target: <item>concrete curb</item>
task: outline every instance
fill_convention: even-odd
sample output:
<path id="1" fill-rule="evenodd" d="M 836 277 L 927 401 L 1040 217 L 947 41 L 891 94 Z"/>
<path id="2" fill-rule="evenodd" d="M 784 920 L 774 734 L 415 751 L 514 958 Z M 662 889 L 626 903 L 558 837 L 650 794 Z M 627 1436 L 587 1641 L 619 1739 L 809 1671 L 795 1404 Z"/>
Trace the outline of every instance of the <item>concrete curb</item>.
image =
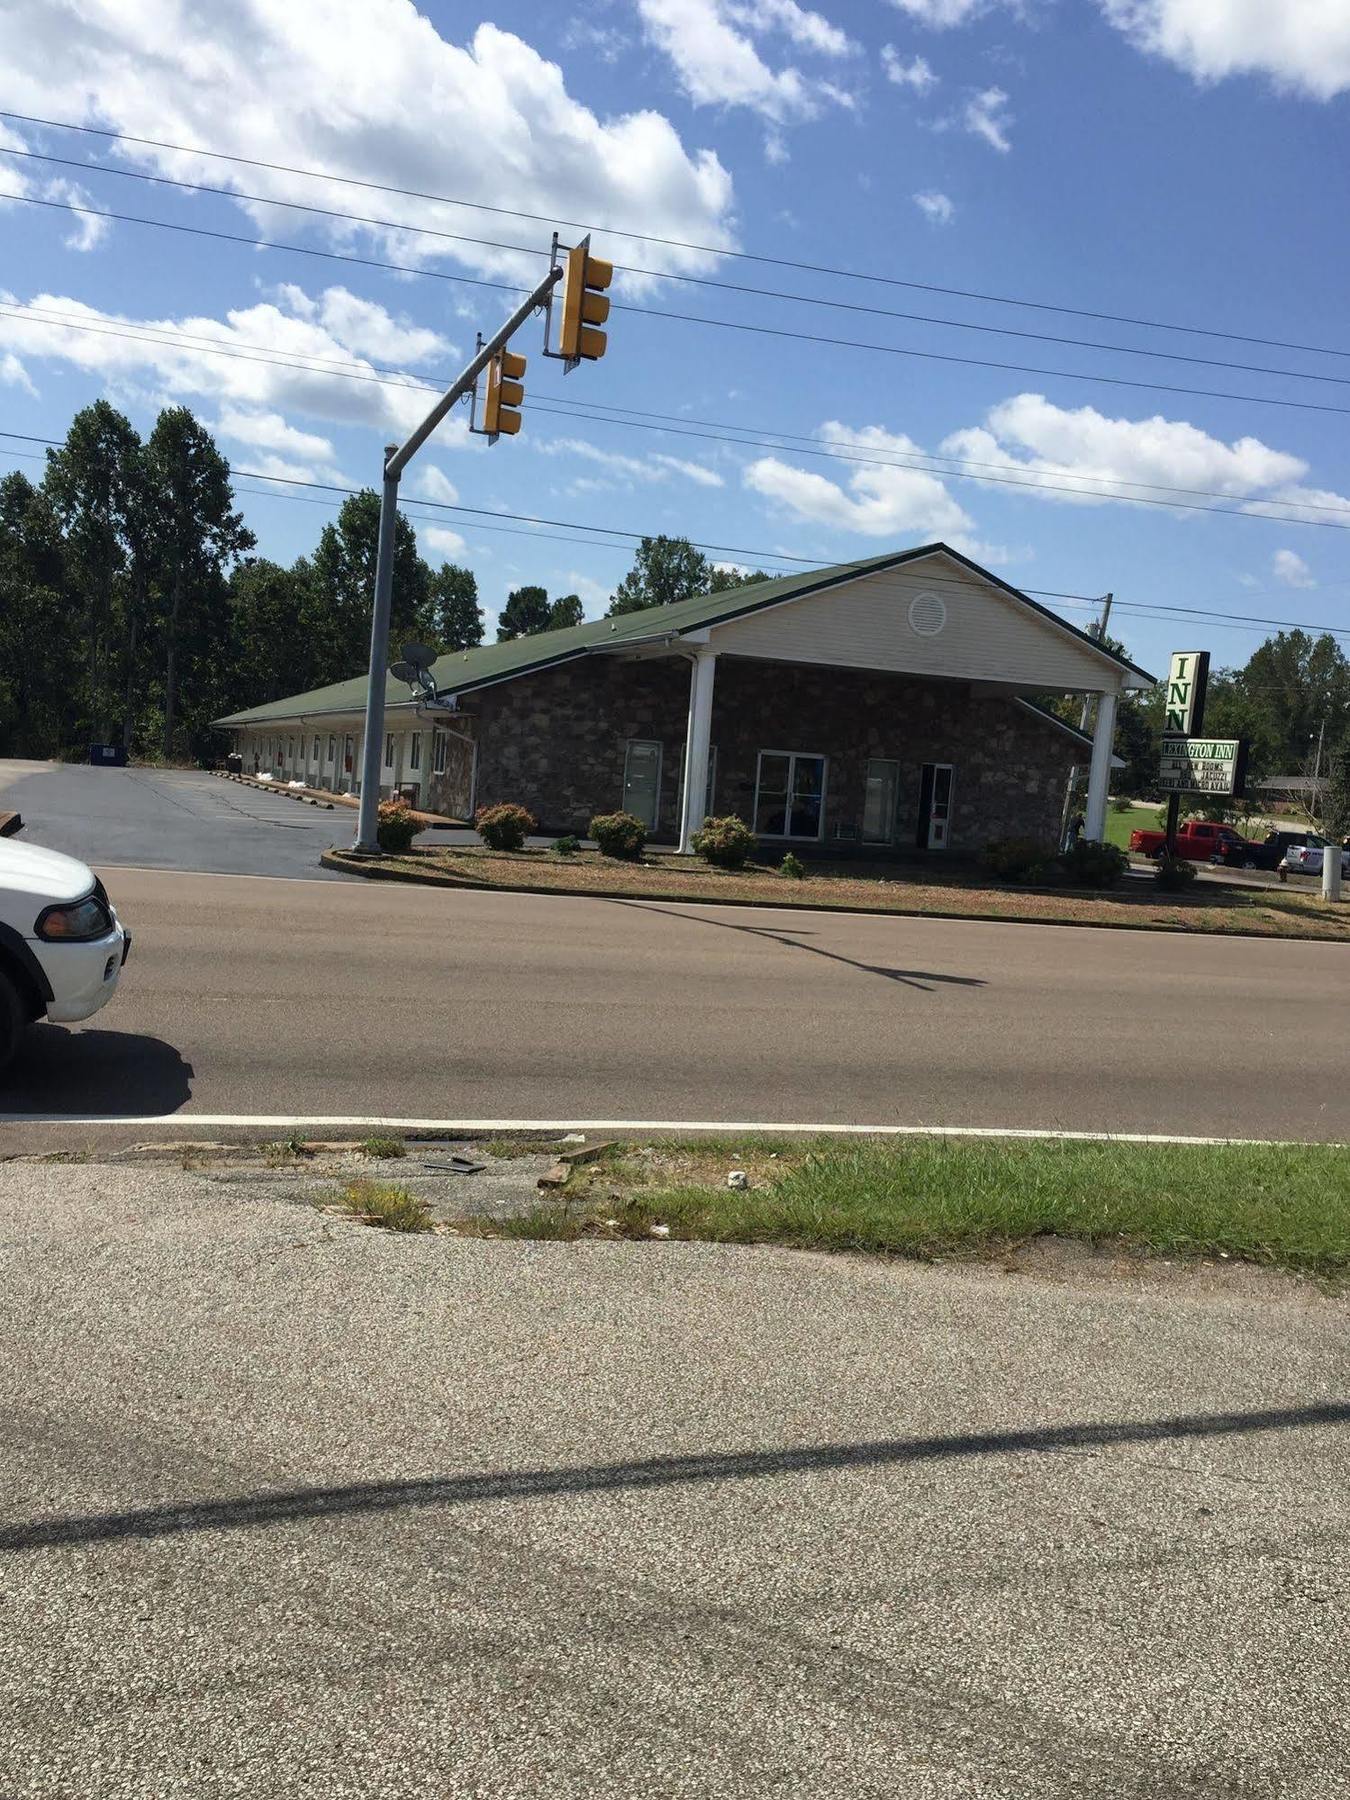
<path id="1" fill-rule="evenodd" d="M 218 778 L 248 786 L 254 790 L 283 796 L 329 810 L 337 806 L 353 810 L 358 809 L 359 803 L 356 797 L 332 793 L 326 790 L 292 789 L 286 784 L 267 782 L 242 774 L 237 775 L 221 770 L 211 770 Z M 418 820 L 422 829 L 448 828 L 453 829 L 467 829 L 465 822 L 426 812 L 419 809 L 412 809 L 414 818 Z"/>
<path id="2" fill-rule="evenodd" d="M 13 836 L 23 829 L 22 815 L 16 811 L 0 811 L 0 837 Z"/>
<path id="3" fill-rule="evenodd" d="M 529 894 L 544 898 L 575 898 L 826 913 L 857 916 L 926 919 L 965 923 L 1030 925 L 1129 932 L 1182 937 L 1226 937 L 1302 943 L 1313 942 L 1336 945 L 1335 939 L 1292 937 L 1288 934 L 1261 930 L 1239 932 L 1192 930 L 1183 925 L 1102 920 L 1051 919 L 1021 914 L 988 915 L 945 910 L 832 904 L 826 901 L 799 902 L 765 899 L 655 893 L 613 889 L 602 893 L 580 888 L 542 888 L 521 884 L 484 882 L 434 871 L 412 872 L 331 849 L 320 854 L 322 866 L 368 879 L 469 891 Z"/>

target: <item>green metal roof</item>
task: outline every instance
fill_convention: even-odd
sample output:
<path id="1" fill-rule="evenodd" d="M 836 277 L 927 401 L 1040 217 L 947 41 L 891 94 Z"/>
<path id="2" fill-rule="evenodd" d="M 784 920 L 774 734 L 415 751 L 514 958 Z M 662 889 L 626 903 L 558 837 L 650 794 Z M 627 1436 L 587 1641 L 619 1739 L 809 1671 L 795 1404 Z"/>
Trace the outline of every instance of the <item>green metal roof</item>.
<path id="1" fill-rule="evenodd" d="M 1152 682 L 1147 672 L 1104 649 L 1088 636 L 949 546 L 937 543 L 795 574 L 651 608 L 446 655 L 432 667 L 439 692 L 459 694 L 586 655 L 693 632 L 843 583 L 860 575 L 942 553 L 1088 645 L 1095 654 Z M 363 675 L 214 720 L 219 727 L 265 724 L 322 713 L 364 711 L 367 677 Z M 408 687 L 389 678 L 386 685 L 386 705 L 408 704 Z"/>

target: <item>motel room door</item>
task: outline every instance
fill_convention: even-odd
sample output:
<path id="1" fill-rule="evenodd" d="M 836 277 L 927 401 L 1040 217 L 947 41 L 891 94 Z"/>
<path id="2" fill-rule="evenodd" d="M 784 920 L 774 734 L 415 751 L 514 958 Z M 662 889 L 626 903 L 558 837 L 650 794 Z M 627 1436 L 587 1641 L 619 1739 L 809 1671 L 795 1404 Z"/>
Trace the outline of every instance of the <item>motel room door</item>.
<path id="1" fill-rule="evenodd" d="M 662 749 L 660 742 L 633 740 L 627 744 L 625 759 L 623 809 L 640 820 L 650 834 L 655 831 L 659 807 Z"/>
<path id="2" fill-rule="evenodd" d="M 950 824 L 954 775 L 954 766 L 945 764 L 923 764 L 921 774 L 919 813 L 916 843 L 918 848 L 932 850 L 946 850 L 949 846 Z"/>

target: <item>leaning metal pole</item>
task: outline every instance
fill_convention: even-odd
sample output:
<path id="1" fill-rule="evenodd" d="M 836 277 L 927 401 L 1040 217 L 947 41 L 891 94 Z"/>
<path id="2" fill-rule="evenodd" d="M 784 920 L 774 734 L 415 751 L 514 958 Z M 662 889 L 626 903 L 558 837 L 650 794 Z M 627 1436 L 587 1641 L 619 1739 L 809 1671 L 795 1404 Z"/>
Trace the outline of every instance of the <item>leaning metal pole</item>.
<path id="1" fill-rule="evenodd" d="M 480 347 L 471 361 L 401 446 L 387 446 L 385 454 L 374 595 L 357 833 L 353 849 L 364 854 L 378 855 L 378 821 L 379 781 L 384 731 L 389 626 L 392 607 L 393 570 L 399 482 L 404 467 L 457 402 L 474 387 L 480 373 L 549 294 L 563 274 L 562 267 L 554 267 L 494 336 Z"/>

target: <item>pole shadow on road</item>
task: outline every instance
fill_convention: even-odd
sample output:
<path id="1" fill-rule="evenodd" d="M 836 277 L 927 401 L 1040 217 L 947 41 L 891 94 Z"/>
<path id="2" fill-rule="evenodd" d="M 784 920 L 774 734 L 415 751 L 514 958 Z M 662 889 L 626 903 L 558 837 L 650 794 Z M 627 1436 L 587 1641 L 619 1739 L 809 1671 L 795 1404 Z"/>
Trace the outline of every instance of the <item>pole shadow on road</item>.
<path id="1" fill-rule="evenodd" d="M 788 928 L 795 934 L 790 936 L 768 927 L 738 924 L 728 920 L 681 912 L 672 912 L 669 908 L 638 901 L 610 902 L 689 922 L 742 933 L 844 964 L 861 972 L 879 976 L 922 991 L 931 992 L 935 986 L 981 988 L 988 984 L 982 979 L 930 971 L 898 969 L 880 965 L 872 965 L 800 940 L 815 934 L 795 927 Z"/>
<path id="2" fill-rule="evenodd" d="M 194 1071 L 172 1044 L 148 1034 L 97 1029 L 77 1029 L 43 1024 L 28 1031 L 6 1082 L 0 1088 L 0 1113 L 160 1116 L 177 1110 L 189 1102 Z"/>
<path id="3" fill-rule="evenodd" d="M 44 1519 L 0 1527 L 0 1554 L 45 1547 L 272 1525 L 299 1519 L 578 1494 L 794 1475 L 851 1468 L 864 1469 L 995 1454 L 1062 1453 L 1092 1454 L 1113 1447 L 1350 1424 L 1350 1403 L 1333 1402 L 1248 1412 L 1166 1417 L 1152 1420 L 1078 1424 L 928 1438 L 903 1438 L 758 1451 L 715 1452 L 568 1468 L 495 1472 L 449 1477 L 281 1491 L 99 1514 Z"/>

